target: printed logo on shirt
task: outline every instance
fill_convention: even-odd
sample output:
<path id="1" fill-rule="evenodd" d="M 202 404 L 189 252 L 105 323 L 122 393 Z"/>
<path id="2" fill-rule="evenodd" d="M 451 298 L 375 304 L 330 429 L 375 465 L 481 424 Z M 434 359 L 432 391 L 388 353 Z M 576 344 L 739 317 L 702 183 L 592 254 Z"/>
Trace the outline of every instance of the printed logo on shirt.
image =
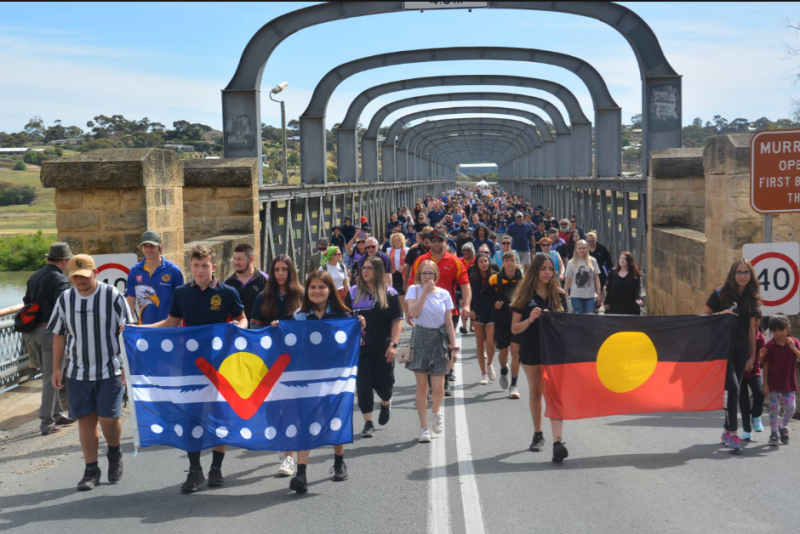
<path id="1" fill-rule="evenodd" d="M 165 273 L 165 274 L 162 275 L 162 281 L 165 282 L 169 282 L 171 279 L 170 275 Z"/>
<path id="2" fill-rule="evenodd" d="M 142 282 L 143 280 L 143 279 L 142 275 L 137 275 L 136 277 L 136 281 L 138 282 Z"/>
<path id="3" fill-rule="evenodd" d="M 211 308 L 209 308 L 213 311 L 217 311 L 220 309 L 221 303 L 221 297 L 218 295 L 216 295 L 211 298 Z"/>

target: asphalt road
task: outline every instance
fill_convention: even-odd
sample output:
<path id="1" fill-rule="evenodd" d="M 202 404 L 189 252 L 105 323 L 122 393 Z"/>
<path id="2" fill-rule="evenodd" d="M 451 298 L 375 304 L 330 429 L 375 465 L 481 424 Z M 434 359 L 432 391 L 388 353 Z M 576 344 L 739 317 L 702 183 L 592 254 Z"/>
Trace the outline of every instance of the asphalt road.
<path id="1" fill-rule="evenodd" d="M 561 466 L 550 462 L 551 435 L 545 419 L 546 451 L 539 453 L 527 451 L 532 435 L 525 379 L 520 377 L 521 400 L 508 400 L 495 381 L 481 387 L 472 334 L 463 338 L 464 356 L 455 397 L 446 400 L 445 431 L 430 444 L 419 444 L 412 373 L 398 368 L 392 419 L 370 439 L 356 438 L 345 450 L 350 479 L 336 484 L 329 477 L 334 458 L 330 449 L 313 452 L 308 470 L 310 493 L 300 496 L 288 491 L 288 479 L 276 477 L 279 461 L 274 453 L 235 449 L 227 454 L 223 468 L 227 486 L 183 496 L 179 491 L 189 465 L 184 452 L 166 448 L 142 449 L 134 459 L 130 424 L 126 420 L 123 444 L 125 475 L 118 485 L 103 484 L 90 492 L 77 492 L 74 487 L 82 475 L 83 463 L 75 428 L 43 438 L 34 421 L 0 437 L 0 530 L 15 532 L 162 532 L 195 534 L 199 532 L 440 533 L 590 532 L 594 533 L 707 532 L 714 531 L 797 532 L 800 516 L 796 480 L 800 456 L 800 434 L 792 433 L 793 444 L 768 448 L 766 431 L 737 455 L 718 444 L 723 412 L 636 415 L 567 422 L 563 433 L 571 455 Z M 105 447 L 101 439 L 101 466 L 106 477 Z M 355 427 L 360 431 L 362 420 L 356 408 Z M 206 470 L 211 461 L 209 452 L 202 459 Z"/>

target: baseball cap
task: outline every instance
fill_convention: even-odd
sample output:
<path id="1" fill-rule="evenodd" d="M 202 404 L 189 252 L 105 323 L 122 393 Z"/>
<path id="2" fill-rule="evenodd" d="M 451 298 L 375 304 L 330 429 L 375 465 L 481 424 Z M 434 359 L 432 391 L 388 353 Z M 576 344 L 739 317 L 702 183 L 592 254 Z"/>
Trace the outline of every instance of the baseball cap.
<path id="1" fill-rule="evenodd" d="M 69 260 L 68 269 L 70 278 L 77 275 L 87 277 L 89 277 L 95 269 L 95 262 L 91 256 L 84 254 L 79 254 L 74 256 Z"/>
<path id="2" fill-rule="evenodd" d="M 447 233 L 444 229 L 440 228 L 433 231 L 429 234 L 431 239 L 438 238 L 442 238 L 445 242 L 449 237 Z"/>
<path id="3" fill-rule="evenodd" d="M 523 217 L 523 213 L 521 211 L 517 211 L 515 215 L 515 219 L 517 217 Z"/>
<path id="4" fill-rule="evenodd" d="M 151 230 L 146 230 L 142 235 L 141 240 L 139 245 L 140 247 L 144 244 L 150 244 L 156 246 L 163 243 L 160 235 L 158 232 Z"/>

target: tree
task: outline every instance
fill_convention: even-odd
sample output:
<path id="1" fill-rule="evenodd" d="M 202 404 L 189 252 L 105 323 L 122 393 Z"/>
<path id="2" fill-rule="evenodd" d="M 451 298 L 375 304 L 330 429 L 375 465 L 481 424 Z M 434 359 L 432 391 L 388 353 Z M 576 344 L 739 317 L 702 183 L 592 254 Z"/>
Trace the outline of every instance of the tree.
<path id="1" fill-rule="evenodd" d="M 43 121 L 40 116 L 35 116 L 31 118 L 24 128 L 25 132 L 37 141 L 43 137 L 45 129 L 45 125 Z"/>
<path id="2" fill-rule="evenodd" d="M 31 150 L 28 150 L 24 155 L 23 159 L 25 163 L 33 165 L 41 165 L 42 159 L 43 161 L 42 153 Z"/>
<path id="3" fill-rule="evenodd" d="M 634 129 L 641 129 L 642 127 L 642 114 L 636 114 L 631 117 L 631 128 Z"/>
<path id="4" fill-rule="evenodd" d="M 22 171 L 27 170 L 27 167 L 24 161 L 25 160 L 17 160 L 16 164 L 14 165 L 13 170 L 18 171 Z"/>
<path id="5" fill-rule="evenodd" d="M 31 203 L 35 198 L 35 189 L 31 186 L 25 185 L 27 186 L 12 186 L 5 189 L 0 195 L 0 206 L 22 205 Z"/>
<path id="6" fill-rule="evenodd" d="M 292 166 L 299 166 L 300 164 L 300 155 L 299 151 L 296 150 L 291 152 L 287 155 L 287 165 Z"/>
<path id="7" fill-rule="evenodd" d="M 289 121 L 287 125 L 287 129 L 290 129 L 295 131 L 299 130 L 300 124 L 298 120 L 294 119 L 290 121 Z"/>

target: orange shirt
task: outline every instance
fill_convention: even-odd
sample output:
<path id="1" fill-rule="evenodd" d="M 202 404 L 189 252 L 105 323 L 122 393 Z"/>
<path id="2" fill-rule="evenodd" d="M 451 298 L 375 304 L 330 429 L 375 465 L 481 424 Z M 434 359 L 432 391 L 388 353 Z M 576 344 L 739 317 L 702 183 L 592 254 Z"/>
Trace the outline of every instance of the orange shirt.
<path id="1" fill-rule="evenodd" d="M 436 286 L 449 292 L 454 304 L 453 315 L 459 315 L 455 306 L 456 302 L 456 291 L 459 286 L 470 284 L 467 274 L 467 270 L 461 260 L 452 254 L 445 252 L 439 262 L 436 262 L 440 275 Z M 417 271 L 421 263 L 426 260 L 434 260 L 430 251 L 425 254 L 417 258 L 412 267 L 410 275 L 410 280 L 415 280 Z"/>

